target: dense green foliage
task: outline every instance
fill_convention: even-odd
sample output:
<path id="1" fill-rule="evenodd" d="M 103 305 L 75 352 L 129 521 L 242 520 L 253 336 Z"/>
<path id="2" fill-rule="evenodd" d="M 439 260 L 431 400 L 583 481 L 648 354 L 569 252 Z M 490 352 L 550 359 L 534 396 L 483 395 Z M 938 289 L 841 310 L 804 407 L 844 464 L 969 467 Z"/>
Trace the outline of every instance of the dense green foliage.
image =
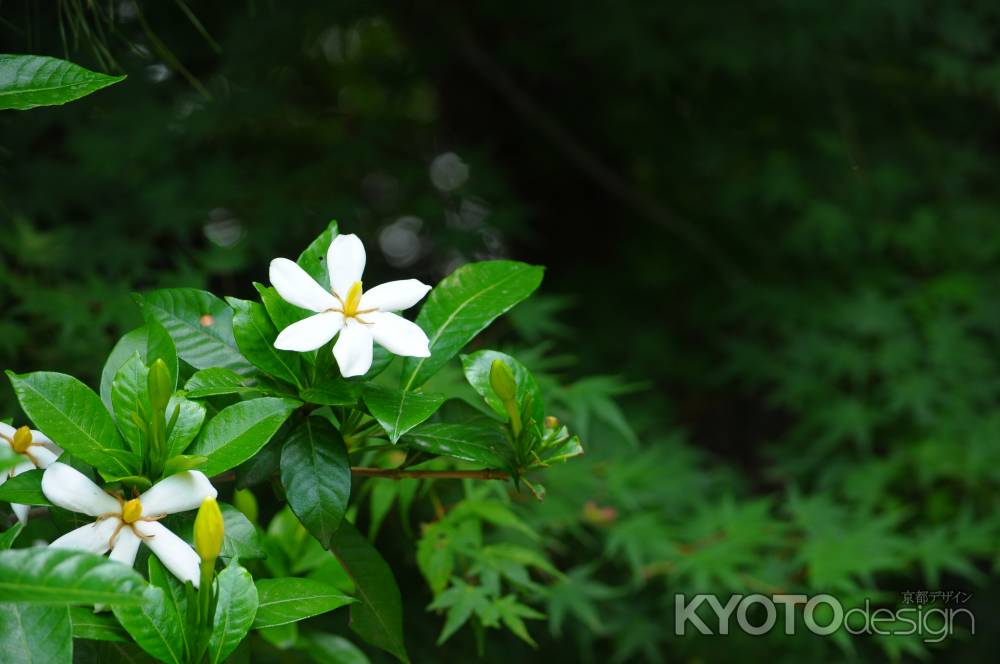
<path id="1" fill-rule="evenodd" d="M 104 358 L 119 336 L 143 322 L 130 292 L 165 287 L 206 288 L 250 301 L 267 259 L 297 253 L 333 215 L 368 241 L 372 275 L 417 274 L 434 283 L 464 261 L 508 257 L 548 266 L 541 294 L 502 319 L 475 346 L 509 351 L 535 374 L 551 412 L 582 436 L 587 455 L 545 473 L 545 501 L 492 484 L 366 481 L 353 488 L 364 501 L 357 523 L 381 550 L 401 583 L 408 650 L 415 661 L 463 658 L 481 646 L 487 660 L 659 661 L 666 658 L 826 659 L 926 655 L 989 658 L 997 637 L 990 628 L 1000 537 L 998 379 L 1000 208 L 993 187 L 996 99 L 994 8 L 987 6 L 799 2 L 740 12 L 716 3 L 599 5 L 484 3 L 409 10 L 355 3 L 307 3 L 304 7 L 196 8 L 198 24 L 170 2 L 120 23 L 93 47 L 80 26 L 110 28 L 98 18 L 61 15 L 82 36 L 69 55 L 91 68 L 130 74 L 127 81 L 69 107 L 3 114 L 0 192 L 0 365 L 20 373 L 50 368 L 98 385 Z M 674 592 L 828 592 L 897 606 L 903 590 L 969 591 L 980 622 L 975 637 L 957 635 L 934 647 L 906 637 L 673 637 Z M 269 574 L 331 576 L 304 530 L 295 544 L 277 534 L 298 526 L 249 468 L 241 469 L 259 496 Z M 13 50 L 61 55 L 54 7 L 0 25 Z M 331 635 L 274 625 L 260 645 L 274 658 L 338 648 Z M 475 398 L 457 358 L 428 383 L 428 392 Z M 446 433 L 416 421 L 410 437 L 429 446 Z M 365 401 L 374 414 L 389 395 L 371 394 Z M 14 413 L 14 395 L 5 393 L 0 413 Z M 209 391 L 225 377 L 202 376 Z"/>

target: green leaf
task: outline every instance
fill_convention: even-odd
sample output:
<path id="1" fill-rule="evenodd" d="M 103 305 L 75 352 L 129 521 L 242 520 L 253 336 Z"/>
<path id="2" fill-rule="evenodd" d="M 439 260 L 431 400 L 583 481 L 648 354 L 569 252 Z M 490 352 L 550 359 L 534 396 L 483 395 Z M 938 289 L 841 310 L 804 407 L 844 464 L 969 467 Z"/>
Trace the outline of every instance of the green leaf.
<path id="1" fill-rule="evenodd" d="M 369 659 L 358 647 L 346 639 L 338 635 L 322 633 L 309 633 L 301 638 L 299 648 L 309 653 L 313 660 L 319 664 L 369 664 Z"/>
<path id="2" fill-rule="evenodd" d="M 246 635 L 254 621 L 258 603 L 258 593 L 250 574 L 246 569 L 235 564 L 231 564 L 218 575 L 218 600 L 215 613 L 212 633 L 209 642 L 207 657 L 210 664 L 218 664 L 231 654 Z"/>
<path id="3" fill-rule="evenodd" d="M 198 371 L 189 379 L 185 386 L 187 397 L 196 399 L 213 396 L 233 394 L 250 394 L 259 392 L 260 388 L 256 387 L 253 379 L 240 375 L 228 369 L 213 367 Z"/>
<path id="4" fill-rule="evenodd" d="M 167 457 L 181 455 L 200 432 L 206 416 L 206 407 L 201 403 L 192 401 L 184 397 L 174 395 L 169 401 L 166 413 L 168 420 L 173 417 L 174 410 L 179 408 L 178 416 L 169 434 L 167 441 Z"/>
<path id="5" fill-rule="evenodd" d="M 301 404 L 297 401 L 289 399 L 265 397 L 236 403 L 220 411 L 203 429 L 188 453 L 208 457 L 208 461 L 201 470 L 208 476 L 213 476 L 236 466 L 250 458 L 259 451 L 278 430 L 292 412 Z"/>
<path id="6" fill-rule="evenodd" d="M 492 389 L 490 382 L 490 367 L 495 360 L 502 360 L 512 372 L 517 385 L 515 398 L 518 406 L 523 411 L 526 401 L 530 400 L 532 408 L 531 413 L 536 423 L 541 424 L 544 418 L 544 404 L 541 391 L 534 377 L 528 369 L 516 359 L 506 354 L 491 350 L 483 350 L 461 357 L 464 372 L 467 380 L 493 410 L 506 419 L 507 413 L 501 400 Z"/>
<path id="7" fill-rule="evenodd" d="M 97 613 L 90 607 L 70 607 L 70 615 L 72 626 L 72 638 L 117 642 L 129 642 L 127 633 L 113 617 L 107 614 Z"/>
<path id="8" fill-rule="evenodd" d="M 432 454 L 445 456 L 484 465 L 488 468 L 511 468 L 511 450 L 507 440 L 497 423 L 485 419 L 464 424 L 434 423 L 424 424 L 411 431 L 405 438 L 404 442 L 411 447 Z"/>
<path id="9" fill-rule="evenodd" d="M 34 548 L 0 551 L 0 596 L 6 601 L 67 605 L 92 604 L 133 605 L 140 602 L 142 589 L 146 585 L 142 577 L 130 567 L 104 557 L 81 551 L 39 547 Z"/>
<path id="10" fill-rule="evenodd" d="M 100 390 L 101 398 L 109 411 L 113 411 L 113 406 L 111 396 L 112 383 L 118 371 L 125 362 L 137 352 L 142 359 L 146 358 L 147 342 L 147 331 L 145 327 L 140 327 L 129 332 L 120 338 L 112 350 L 106 361 L 101 375 Z"/>
<path id="11" fill-rule="evenodd" d="M 170 616 L 166 618 L 167 622 L 178 621 L 181 625 L 181 646 L 184 650 L 185 658 L 188 658 L 190 652 L 189 648 L 190 640 L 187 629 L 192 626 L 187 624 L 188 608 L 188 593 L 185 584 L 168 572 L 161 561 L 154 555 L 149 557 L 147 565 L 149 582 L 164 591 L 165 610 Z"/>
<path id="12" fill-rule="evenodd" d="M 333 535 L 341 524 L 350 495 L 351 483 L 351 471 L 346 447 L 340 434 L 328 420 L 318 417 L 307 417 L 291 431 L 282 451 L 280 466 L 281 478 L 290 507 L 302 523 L 321 544 L 328 546 Z"/>
<path id="13" fill-rule="evenodd" d="M 252 365 L 238 352 L 232 329 L 233 312 L 227 304 L 212 294 L 201 290 L 186 288 L 157 290 L 143 295 L 139 300 L 145 314 L 154 316 L 168 332 L 173 340 L 179 357 L 195 368 L 223 367 L 242 374 L 247 374 L 253 371 Z"/>
<path id="14" fill-rule="evenodd" d="M 391 442 L 396 443 L 400 437 L 432 416 L 444 402 L 445 396 L 410 392 L 371 384 L 366 387 L 363 396 L 364 402 L 371 413 L 387 433 Z"/>
<path id="15" fill-rule="evenodd" d="M 231 505 L 224 503 L 220 503 L 224 524 L 224 537 L 220 556 L 225 559 L 237 558 L 241 560 L 261 559 L 266 556 L 258 530 L 243 513 Z"/>
<path id="16" fill-rule="evenodd" d="M 159 660 L 171 664 L 183 664 L 186 659 L 183 623 L 177 613 L 176 608 L 163 588 L 149 584 L 143 592 L 141 604 L 137 607 L 112 606 L 113 614 L 132 638 L 146 653 Z"/>
<path id="17" fill-rule="evenodd" d="M 91 71 L 70 62 L 46 56 L 1 54 L 0 59 L 0 109 L 26 110 L 42 106 L 59 105 L 81 98 L 106 87 L 124 80 L 125 76 L 113 76 Z"/>
<path id="18" fill-rule="evenodd" d="M 326 258 L 330 246 L 339 233 L 337 221 L 331 220 L 327 227 L 302 253 L 296 262 L 324 288 L 329 289 L 330 285 Z"/>
<path id="19" fill-rule="evenodd" d="M 25 525 L 18 522 L 2 533 L 0 533 L 0 551 L 9 550 L 20 533 L 23 529 Z"/>
<path id="20" fill-rule="evenodd" d="M 0 501 L 28 505 L 46 506 L 51 504 L 41 490 L 41 481 L 44 470 L 36 469 L 22 473 L 7 480 L 4 484 L 0 485 Z"/>
<path id="21" fill-rule="evenodd" d="M 301 388 L 300 375 L 302 371 L 302 363 L 297 353 L 275 349 L 274 344 L 278 332 L 263 306 L 255 302 L 228 297 L 228 302 L 234 308 L 233 331 L 237 345 L 243 355 L 258 368 L 276 378 L 283 380 Z"/>
<path id="22" fill-rule="evenodd" d="M 359 603 L 350 607 L 350 627 L 367 642 L 392 654 L 404 662 L 409 662 L 403 636 L 403 618 L 400 592 L 390 567 L 371 543 L 348 521 L 344 520 L 332 539 L 329 548 L 337 557 L 348 572 L 354 582 Z"/>
<path id="23" fill-rule="evenodd" d="M 487 261 L 464 265 L 440 282 L 431 292 L 415 321 L 429 336 L 431 356 L 426 358 L 404 358 L 401 387 L 405 390 L 413 390 L 421 385 L 439 370 L 481 331 L 494 320 L 530 295 L 541 284 L 544 268 L 514 261 Z"/>
<path id="24" fill-rule="evenodd" d="M 64 374 L 45 372 L 18 375 L 8 370 L 8 374 L 22 408 L 35 425 L 58 445 L 76 457 L 102 471 L 115 475 L 131 475 L 137 470 L 123 461 L 123 457 L 110 453 L 116 450 L 124 451 L 125 447 L 112 418 L 97 395 L 77 379 Z"/>
<path id="25" fill-rule="evenodd" d="M 0 603 L 0 653 L 5 664 L 70 664 L 73 660 L 72 630 L 69 611 L 66 606 L 44 606 L 20 603 Z"/>
<path id="26" fill-rule="evenodd" d="M 344 594 L 334 586 L 312 579 L 291 577 L 276 579 L 260 579 L 257 583 L 259 602 L 254 628 L 265 628 L 295 622 L 318 615 L 355 602 L 355 599 Z"/>
<path id="27" fill-rule="evenodd" d="M 283 330 L 290 325 L 314 314 L 314 312 L 294 306 L 282 299 L 275 289 L 254 281 L 254 286 L 260 295 L 262 303 L 267 314 L 277 331 Z"/>
<path id="28" fill-rule="evenodd" d="M 165 462 L 162 475 L 168 477 L 177 473 L 199 468 L 207 462 L 207 457 L 202 456 L 184 455 L 177 455 L 170 458 Z"/>
<path id="29" fill-rule="evenodd" d="M 148 385 L 149 370 L 136 351 L 119 369 L 112 383 L 111 394 L 114 415 L 120 432 L 132 451 L 142 457 L 146 440 L 146 433 L 139 423 L 147 423 L 151 410 Z"/>

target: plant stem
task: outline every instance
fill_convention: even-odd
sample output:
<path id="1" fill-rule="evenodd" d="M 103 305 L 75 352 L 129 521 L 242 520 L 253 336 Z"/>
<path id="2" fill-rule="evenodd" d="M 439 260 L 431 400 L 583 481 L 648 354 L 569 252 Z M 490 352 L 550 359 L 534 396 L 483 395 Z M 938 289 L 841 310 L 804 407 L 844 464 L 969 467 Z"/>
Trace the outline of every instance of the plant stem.
<path id="1" fill-rule="evenodd" d="M 507 472 L 488 469 L 480 470 L 408 470 L 365 467 L 351 467 L 352 474 L 356 476 L 389 478 L 394 480 L 407 479 L 471 479 L 494 480 L 507 480 L 511 477 Z"/>

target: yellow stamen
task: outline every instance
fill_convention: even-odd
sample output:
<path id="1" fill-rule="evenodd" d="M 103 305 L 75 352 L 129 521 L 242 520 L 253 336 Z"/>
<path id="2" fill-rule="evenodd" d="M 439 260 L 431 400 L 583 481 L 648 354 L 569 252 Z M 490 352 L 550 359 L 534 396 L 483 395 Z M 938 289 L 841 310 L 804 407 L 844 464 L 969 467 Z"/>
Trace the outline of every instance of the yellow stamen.
<path id="1" fill-rule="evenodd" d="M 12 449 L 19 454 L 24 454 L 32 443 L 32 437 L 30 429 L 26 426 L 23 426 L 16 430 L 11 442 Z"/>
<path id="2" fill-rule="evenodd" d="M 358 311 L 362 294 L 362 282 L 356 281 L 350 288 L 344 303 L 343 315 L 346 317 L 353 317 Z"/>
<path id="3" fill-rule="evenodd" d="M 135 498 L 124 503 L 122 510 L 122 520 L 127 524 L 131 524 L 140 519 L 142 515 L 142 506 L 139 498 Z"/>

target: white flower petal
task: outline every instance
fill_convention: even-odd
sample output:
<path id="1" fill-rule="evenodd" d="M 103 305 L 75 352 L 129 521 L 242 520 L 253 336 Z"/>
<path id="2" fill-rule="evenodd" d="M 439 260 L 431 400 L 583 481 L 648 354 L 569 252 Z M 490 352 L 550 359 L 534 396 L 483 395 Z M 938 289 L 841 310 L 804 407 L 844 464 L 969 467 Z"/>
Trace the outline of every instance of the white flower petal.
<path id="1" fill-rule="evenodd" d="M 183 582 L 190 581 L 198 588 L 199 582 L 199 557 L 192 547 L 164 526 L 158 522 L 137 521 L 134 526 L 140 534 L 146 537 L 146 543 L 167 569 Z"/>
<path id="2" fill-rule="evenodd" d="M 28 471 L 33 470 L 36 468 L 35 464 L 30 459 L 26 459 L 18 463 L 11 471 L 11 476 L 14 477 Z"/>
<path id="3" fill-rule="evenodd" d="M 19 522 L 23 525 L 27 523 L 30 506 L 21 504 L 11 503 L 11 507 Z"/>
<path id="4" fill-rule="evenodd" d="M 49 547 L 66 549 L 81 550 L 97 554 L 102 554 L 109 550 L 111 538 L 121 522 L 118 518 L 112 517 L 82 526 L 63 535 L 51 543 Z"/>
<path id="5" fill-rule="evenodd" d="M 27 454 L 33 461 L 35 466 L 39 468 L 46 468 L 57 460 L 58 455 L 43 445 L 32 445 L 27 449 Z"/>
<path id="6" fill-rule="evenodd" d="M 360 306 L 360 310 L 375 309 L 383 311 L 400 311 L 410 308 L 420 301 L 427 293 L 432 288 L 416 279 L 407 279 L 388 282 L 377 286 L 363 293 Z"/>
<path id="7" fill-rule="evenodd" d="M 332 339 L 343 326 L 343 314 L 335 312 L 326 312 L 311 316 L 286 327 L 278 336 L 274 343 L 275 347 L 281 350 L 304 352 L 316 350 Z"/>
<path id="8" fill-rule="evenodd" d="M 56 444 L 44 434 L 40 431 L 32 430 L 32 439 L 34 443 L 40 444 L 55 454 L 56 457 L 61 456 L 64 450 Z"/>
<path id="9" fill-rule="evenodd" d="M 119 514 L 122 508 L 116 499 L 102 490 L 88 478 L 71 466 L 56 461 L 47 467 L 42 477 L 41 488 L 46 497 L 54 504 L 65 509 L 94 516 L 112 513 Z"/>
<path id="10" fill-rule="evenodd" d="M 283 299 L 296 306 L 316 312 L 320 312 L 339 306 L 335 298 L 293 261 L 283 258 L 277 258 L 272 261 L 270 265 L 269 277 L 272 284 Z"/>
<path id="11" fill-rule="evenodd" d="M 199 508 L 204 499 L 208 497 L 216 498 L 217 492 L 207 477 L 201 471 L 184 471 L 161 480 L 141 495 L 142 515 L 148 517 L 170 514 Z"/>
<path id="12" fill-rule="evenodd" d="M 327 265 L 330 277 L 331 288 L 342 300 L 346 300 L 350 287 L 356 282 L 361 281 L 366 261 L 366 255 L 364 247 L 361 241 L 356 235 L 350 234 L 336 237 L 329 248 L 327 255 Z"/>
<path id="13" fill-rule="evenodd" d="M 385 312 L 364 314 L 364 319 L 372 323 L 371 328 L 373 340 L 394 354 L 403 356 L 424 357 L 430 356 L 429 347 L 429 340 L 425 332 L 414 323 L 396 314 Z"/>
<path id="14" fill-rule="evenodd" d="M 12 439 L 14 434 L 17 430 L 15 428 L 3 422 L 0 422 L 0 435 L 1 435 L 7 438 Z M 8 441 L 2 441 L 6 443 Z"/>
<path id="15" fill-rule="evenodd" d="M 371 366 L 373 357 L 373 344 L 372 335 L 368 327 L 352 318 L 348 320 L 345 326 L 341 331 L 338 339 L 334 347 L 333 352 L 343 377 L 361 376 L 368 372 Z"/>
<path id="16" fill-rule="evenodd" d="M 131 527 L 125 526 L 119 531 L 109 558 L 132 567 L 134 564 L 140 544 L 142 540 L 136 535 Z"/>

